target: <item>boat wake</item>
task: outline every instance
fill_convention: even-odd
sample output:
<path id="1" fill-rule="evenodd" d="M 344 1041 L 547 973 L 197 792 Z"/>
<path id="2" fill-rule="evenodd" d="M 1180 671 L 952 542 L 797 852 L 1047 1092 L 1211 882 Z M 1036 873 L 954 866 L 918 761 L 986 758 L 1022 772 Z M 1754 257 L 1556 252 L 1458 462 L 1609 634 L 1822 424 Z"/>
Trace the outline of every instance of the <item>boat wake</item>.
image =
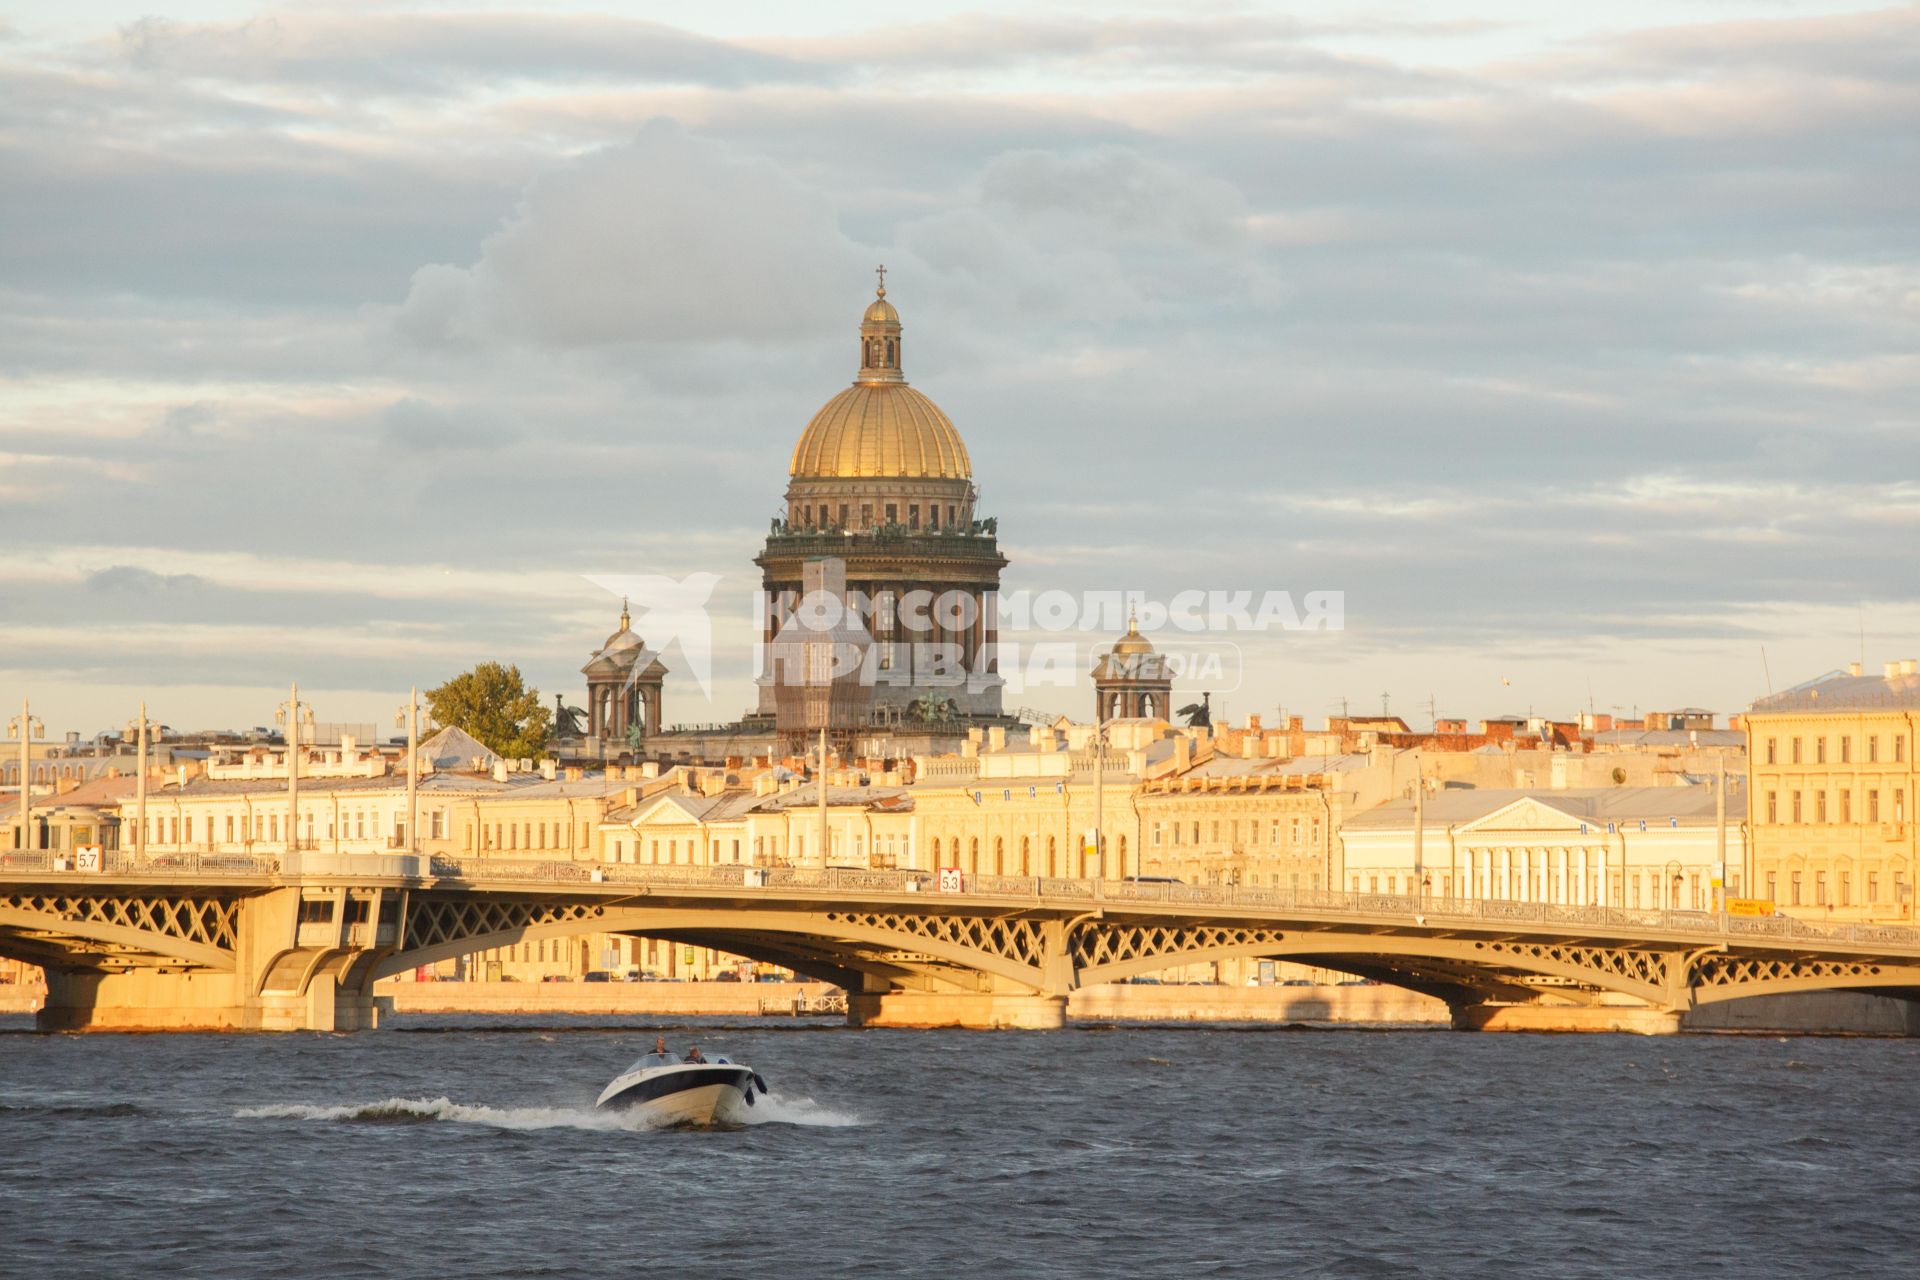
<path id="1" fill-rule="evenodd" d="M 236 1118 L 398 1125 L 441 1122 L 463 1123 L 517 1131 L 561 1129 L 642 1132 L 663 1127 L 640 1111 L 568 1107 L 498 1107 L 456 1102 L 445 1096 L 431 1099 L 390 1098 L 379 1102 L 332 1105 L 298 1104 L 271 1104 L 238 1109 Z M 843 1127 L 861 1124 L 858 1117 L 828 1109 L 810 1098 L 790 1099 L 774 1092 L 756 1099 L 757 1106 L 747 1110 L 742 1128 L 774 1123 L 808 1127 Z"/>

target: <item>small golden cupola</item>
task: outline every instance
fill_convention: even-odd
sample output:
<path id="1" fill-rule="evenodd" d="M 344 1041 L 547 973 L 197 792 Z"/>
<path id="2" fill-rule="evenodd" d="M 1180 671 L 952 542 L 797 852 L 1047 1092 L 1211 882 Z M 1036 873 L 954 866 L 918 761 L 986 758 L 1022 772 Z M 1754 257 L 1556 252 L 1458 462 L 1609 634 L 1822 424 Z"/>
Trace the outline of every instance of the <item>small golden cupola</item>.
<path id="1" fill-rule="evenodd" d="M 875 300 L 866 308 L 860 327 L 860 350 L 861 362 L 857 381 L 865 383 L 904 382 L 901 366 L 901 342 L 902 328 L 898 312 L 892 304 L 886 301 L 885 270 L 877 267 L 879 278 Z"/>

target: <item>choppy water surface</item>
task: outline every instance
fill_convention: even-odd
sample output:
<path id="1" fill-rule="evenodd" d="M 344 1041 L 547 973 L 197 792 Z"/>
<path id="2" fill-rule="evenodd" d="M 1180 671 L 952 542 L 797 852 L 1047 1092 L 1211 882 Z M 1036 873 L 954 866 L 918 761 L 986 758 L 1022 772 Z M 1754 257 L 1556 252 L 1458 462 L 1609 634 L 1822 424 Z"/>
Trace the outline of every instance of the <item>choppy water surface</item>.
<path id="1" fill-rule="evenodd" d="M 668 1036 L 754 1064 L 776 1091 L 734 1132 L 651 1131 L 591 1109 L 603 1083 L 653 1043 L 654 1024 L 409 1018 L 380 1033 L 345 1036 L 0 1036 L 0 1275 L 25 1276 L 363 1277 L 706 1276 L 1914 1276 L 1920 1273 L 1920 1164 L 1915 1145 L 1920 1043 L 1880 1040 L 1498 1035 L 1213 1029 L 1082 1029 L 1046 1034 L 863 1032 L 802 1024 L 669 1025 Z"/>

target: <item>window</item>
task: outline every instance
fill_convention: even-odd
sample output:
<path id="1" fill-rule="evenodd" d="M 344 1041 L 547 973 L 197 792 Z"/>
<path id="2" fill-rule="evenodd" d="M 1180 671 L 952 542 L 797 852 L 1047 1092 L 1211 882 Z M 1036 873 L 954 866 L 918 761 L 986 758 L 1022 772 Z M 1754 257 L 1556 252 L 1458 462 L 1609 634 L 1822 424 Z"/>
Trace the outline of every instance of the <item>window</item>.
<path id="1" fill-rule="evenodd" d="M 1777 873 L 1769 870 L 1766 874 L 1766 895 L 1768 901 L 1777 901 Z"/>
<path id="2" fill-rule="evenodd" d="M 1838 873 L 1838 906 L 1845 907 L 1850 905 L 1851 888 L 1850 881 L 1850 872 L 1844 870 Z"/>
<path id="3" fill-rule="evenodd" d="M 1904 823 L 1905 795 L 1904 789 L 1895 789 L 1893 796 L 1893 810 L 1892 819 L 1895 824 Z"/>
<path id="4" fill-rule="evenodd" d="M 1839 815 L 1838 820 L 1843 824 L 1850 823 L 1852 819 L 1851 802 L 1851 790 L 1842 788 L 1839 792 Z"/>
<path id="5" fill-rule="evenodd" d="M 884 508 L 885 512 L 885 520 L 887 524 L 894 524 L 898 523 L 898 506 L 894 503 L 887 503 Z"/>
<path id="6" fill-rule="evenodd" d="M 1151 838 L 1151 844 L 1156 848 L 1161 846 L 1162 842 L 1162 824 L 1156 821 L 1151 826 L 1150 832 Z"/>
<path id="7" fill-rule="evenodd" d="M 1769 790 L 1767 794 L 1766 803 L 1766 820 L 1770 825 L 1778 822 L 1777 792 Z"/>
<path id="8" fill-rule="evenodd" d="M 1802 794 L 1798 790 L 1791 792 L 1791 819 L 1793 823 L 1798 824 L 1802 821 Z"/>
<path id="9" fill-rule="evenodd" d="M 1893 761 L 1898 764 L 1905 761 L 1905 735 L 1897 735 L 1893 741 Z"/>
<path id="10" fill-rule="evenodd" d="M 1765 760 L 1768 765 L 1773 765 L 1777 763 L 1777 738 L 1768 738 L 1766 742 Z"/>
<path id="11" fill-rule="evenodd" d="M 1827 739 L 1823 735 L 1815 740 L 1815 762 L 1821 764 L 1826 763 L 1827 755 Z"/>
<path id="12" fill-rule="evenodd" d="M 1877 872 L 1868 872 L 1866 878 L 1866 902 L 1871 903 L 1877 903 L 1880 897 L 1879 892 L 1879 878 Z"/>
<path id="13" fill-rule="evenodd" d="M 1816 822 L 1824 824 L 1827 820 L 1827 793 L 1823 790 L 1815 792 L 1815 806 Z"/>
<path id="14" fill-rule="evenodd" d="M 1841 763 L 1851 763 L 1851 736 L 1842 736 L 1839 740 L 1839 757 Z"/>
<path id="15" fill-rule="evenodd" d="M 1797 906 L 1801 904 L 1802 879 L 1802 872 L 1795 871 L 1790 874 L 1790 904 Z"/>
<path id="16" fill-rule="evenodd" d="M 1876 734 L 1867 738 L 1867 762 L 1872 763 L 1877 763 L 1879 759 L 1879 738 Z"/>
<path id="17" fill-rule="evenodd" d="M 1867 822 L 1878 822 L 1880 809 L 1879 798 L 1879 791 L 1871 788 L 1867 793 Z"/>
<path id="18" fill-rule="evenodd" d="M 1827 876 L 1825 871 L 1817 871 L 1815 875 L 1814 889 L 1816 906 L 1827 906 Z"/>
<path id="19" fill-rule="evenodd" d="M 1799 765 L 1802 761 L 1802 740 L 1797 737 L 1791 740 L 1791 763 Z"/>
<path id="20" fill-rule="evenodd" d="M 225 819 L 225 840 L 230 843 L 234 841 L 234 819 L 233 815 L 227 815 Z"/>

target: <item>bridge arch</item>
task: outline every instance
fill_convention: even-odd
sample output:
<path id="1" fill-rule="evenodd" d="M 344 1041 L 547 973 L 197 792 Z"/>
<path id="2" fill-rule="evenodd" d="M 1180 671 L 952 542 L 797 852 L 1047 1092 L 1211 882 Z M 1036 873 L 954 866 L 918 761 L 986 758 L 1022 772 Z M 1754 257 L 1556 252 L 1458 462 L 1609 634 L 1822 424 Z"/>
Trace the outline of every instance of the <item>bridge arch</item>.
<path id="1" fill-rule="evenodd" d="M 748 915 L 722 908 L 627 907 L 575 904 L 572 910 L 529 913 L 524 920 L 494 918 L 472 922 L 479 927 L 449 932 L 409 915 L 409 938 L 424 932 L 433 940 L 394 952 L 375 964 L 374 978 L 388 977 L 425 964 L 528 941 L 607 933 L 685 940 L 704 938 L 711 945 L 742 954 L 732 943 L 779 950 L 777 938 L 828 951 L 840 959 L 836 968 L 881 974 L 908 974 L 912 967 L 892 959 L 902 952 L 1038 989 L 1042 986 L 1040 924 L 1018 918 L 835 911 L 756 911 Z"/>

